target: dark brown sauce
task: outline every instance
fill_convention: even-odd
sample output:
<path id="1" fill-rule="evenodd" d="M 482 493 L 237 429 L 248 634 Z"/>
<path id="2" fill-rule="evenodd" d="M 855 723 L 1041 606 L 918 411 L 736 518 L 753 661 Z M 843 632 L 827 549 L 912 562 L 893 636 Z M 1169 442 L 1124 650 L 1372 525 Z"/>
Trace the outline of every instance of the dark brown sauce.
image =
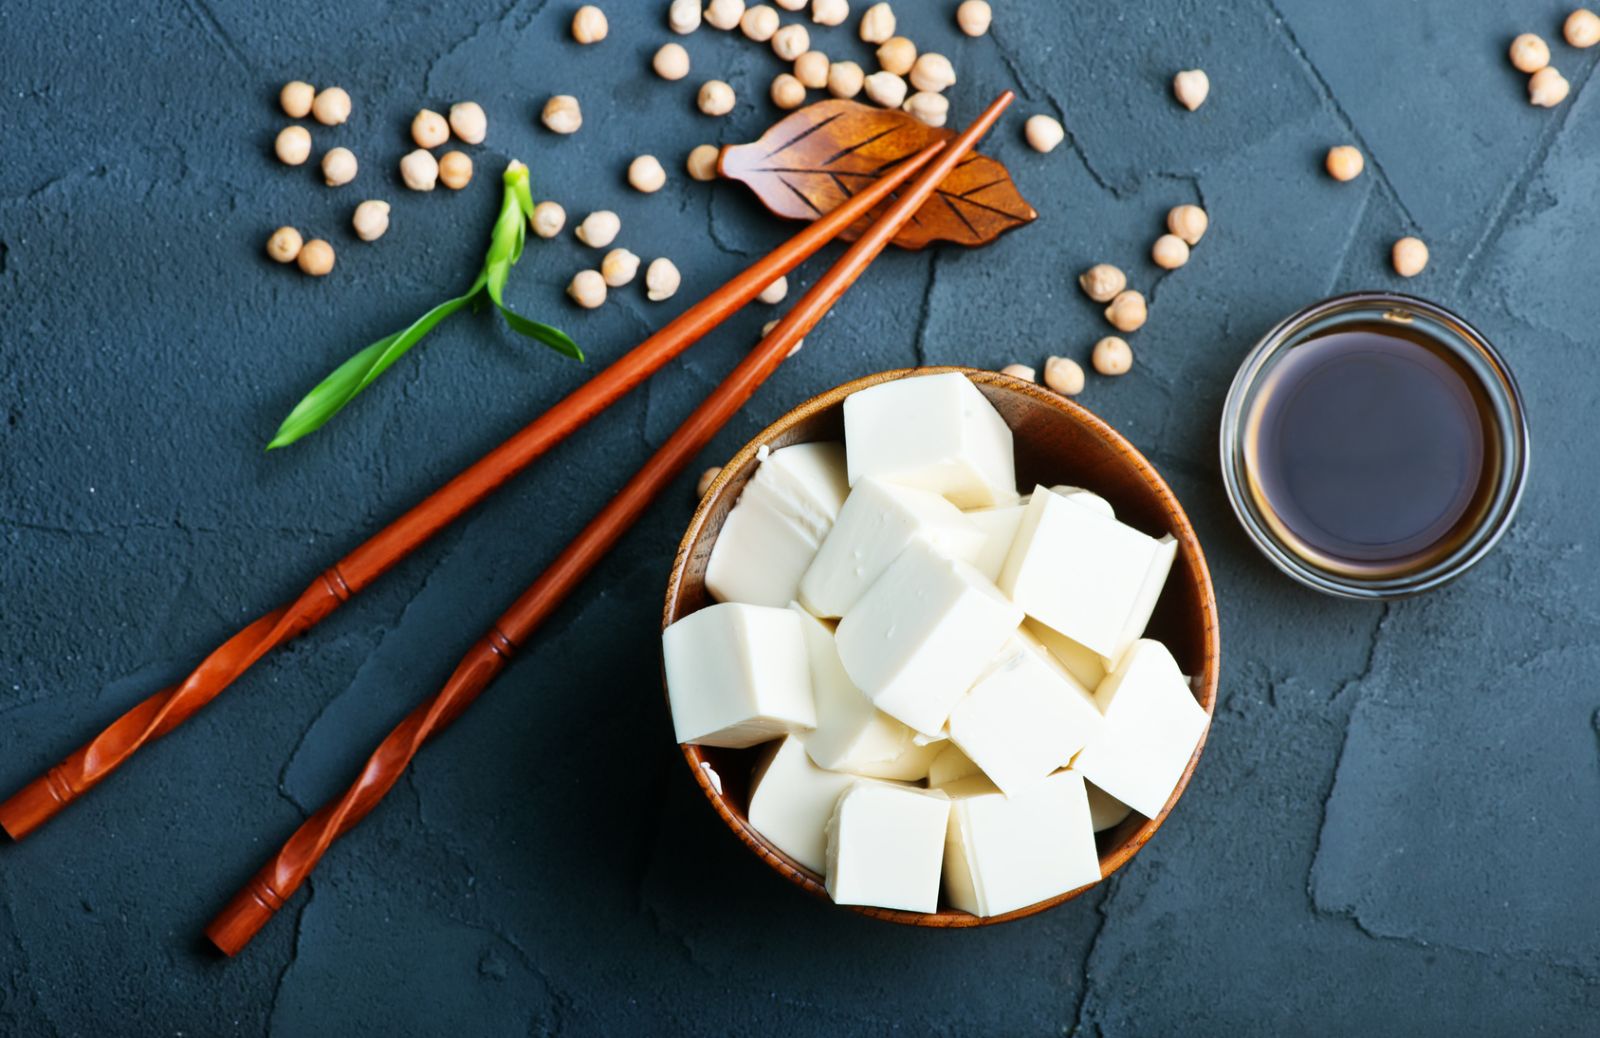
<path id="1" fill-rule="evenodd" d="M 1458 547 L 1480 522 L 1491 497 L 1501 461 L 1492 408 L 1483 383 L 1454 351 L 1403 322 L 1363 320 L 1331 328 L 1291 347 L 1266 376 L 1252 407 L 1247 438 L 1253 495 L 1260 510 L 1290 548 L 1314 564 L 1350 574 L 1384 578 L 1419 571 Z"/>

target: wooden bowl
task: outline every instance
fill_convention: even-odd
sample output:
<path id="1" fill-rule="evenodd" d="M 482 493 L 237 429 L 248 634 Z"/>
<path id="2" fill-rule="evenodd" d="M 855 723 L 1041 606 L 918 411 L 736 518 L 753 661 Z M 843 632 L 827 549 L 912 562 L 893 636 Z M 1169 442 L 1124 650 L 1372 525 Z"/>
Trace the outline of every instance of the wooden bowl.
<path id="1" fill-rule="evenodd" d="M 967 375 L 998 410 L 1013 430 L 1019 488 L 1067 483 L 1084 487 L 1110 500 L 1119 519 L 1151 535 L 1173 534 L 1179 545 L 1176 561 L 1147 631 L 1168 646 L 1191 683 L 1196 699 L 1209 716 L 1214 709 L 1219 673 L 1217 608 L 1206 563 L 1191 525 L 1169 487 L 1144 457 L 1105 423 L 1072 401 L 1035 384 L 998 373 L 960 368 L 923 368 L 884 372 L 852 381 L 804 402 L 764 430 L 725 465 L 693 516 L 675 559 L 667 589 L 663 627 L 711 603 L 703 580 L 713 545 L 727 515 L 755 470 L 757 450 L 762 444 L 774 449 L 800 442 L 843 439 L 843 401 L 849 394 L 887 381 L 953 371 Z M 733 750 L 684 744 L 681 748 L 692 775 L 720 817 L 750 850 L 785 878 L 818 897 L 828 899 L 822 876 L 797 863 L 765 839 L 747 820 L 749 778 L 761 748 Z M 1204 747 L 1204 734 L 1172 795 L 1157 817 L 1146 819 L 1136 813 L 1097 837 L 1103 877 L 1107 877 L 1133 857 L 1154 834 L 1182 794 Z M 850 905 L 864 915 L 904 924 L 935 927 L 961 927 L 992 924 L 1031 915 L 1084 893 L 1086 886 L 1006 914 L 984 918 L 946 907 L 930 914 Z M 702 765 L 708 765 L 720 777 L 720 791 Z"/>

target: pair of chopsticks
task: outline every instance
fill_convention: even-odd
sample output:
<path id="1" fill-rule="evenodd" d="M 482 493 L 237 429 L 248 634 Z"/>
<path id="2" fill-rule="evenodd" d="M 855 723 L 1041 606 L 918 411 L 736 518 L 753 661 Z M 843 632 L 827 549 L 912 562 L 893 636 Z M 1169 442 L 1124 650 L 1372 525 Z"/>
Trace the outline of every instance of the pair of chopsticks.
<path id="1" fill-rule="evenodd" d="M 792 308 L 469 651 L 440 690 L 411 713 L 379 744 L 348 791 L 308 819 L 206 929 L 211 942 L 230 956 L 241 950 L 299 887 L 334 841 L 359 822 L 398 780 L 421 745 L 460 715 L 664 489 L 766 380 L 991 127 L 1014 96 L 1007 90 L 957 138 L 927 147 L 885 173 L 875 184 L 813 223 L 656 333 L 319 576 L 295 601 L 256 620 L 214 651 L 181 683 L 157 693 L 123 715 L 101 734 L 0 805 L 0 825 L 16 840 L 30 833 L 112 772 L 143 746 L 180 725 L 275 645 L 307 630 L 543 453 L 717 326 L 778 277 L 789 272 L 920 171 L 916 179 Z"/>

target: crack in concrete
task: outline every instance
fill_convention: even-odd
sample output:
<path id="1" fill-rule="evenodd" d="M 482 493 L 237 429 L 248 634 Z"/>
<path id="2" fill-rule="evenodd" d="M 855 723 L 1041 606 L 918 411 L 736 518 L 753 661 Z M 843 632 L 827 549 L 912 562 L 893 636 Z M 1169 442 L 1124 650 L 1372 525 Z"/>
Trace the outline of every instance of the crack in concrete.
<path id="1" fill-rule="evenodd" d="M 254 63 L 226 29 L 206 0 L 183 0 L 185 6 L 200 23 L 205 32 L 227 55 L 235 64 L 252 73 L 257 71 Z"/>
<path id="2" fill-rule="evenodd" d="M 1370 188 L 1363 193 L 1359 207 L 1350 223 L 1344 242 L 1339 250 L 1338 257 L 1332 269 L 1323 294 L 1331 295 L 1342 278 L 1350 256 L 1358 244 L 1368 241 L 1361 233 L 1367 213 L 1372 201 L 1373 194 Z"/>
<path id="3" fill-rule="evenodd" d="M 1065 1033 L 1070 1038 L 1079 1038 L 1085 1025 L 1084 1015 L 1088 1004 L 1092 979 L 1090 967 L 1091 961 L 1109 922 L 1109 915 L 1105 906 L 1112 896 L 1120 876 L 1115 875 L 1105 883 L 1106 891 L 1095 906 L 1099 919 L 1089 945 L 1085 952 L 1081 971 L 1078 1000 L 1070 1026 Z M 1095 1031 L 1099 1031 L 1098 1025 L 1094 1024 Z"/>
<path id="4" fill-rule="evenodd" d="M 928 264 L 927 276 L 921 300 L 913 338 L 913 360 L 916 367 L 928 367 L 926 339 L 931 311 L 932 298 L 938 282 L 941 252 L 933 251 Z"/>
<path id="5" fill-rule="evenodd" d="M 430 97 L 442 96 L 450 92 L 437 89 L 434 82 L 435 73 L 439 65 L 450 58 L 486 31 L 501 24 L 511 18 L 523 4 L 525 0 L 513 0 L 501 8 L 499 12 L 478 22 L 429 62 L 422 81 L 423 93 Z M 547 6 L 548 0 L 538 0 L 517 28 L 526 28 Z"/>
<path id="6" fill-rule="evenodd" d="M 286 989 L 288 976 L 301 954 L 306 918 L 314 901 L 314 881 L 310 876 L 303 883 L 305 895 L 297 910 L 289 956 L 280 970 L 274 984 L 267 1015 L 267 1034 L 276 1033 L 275 1022 L 281 999 Z"/>
<path id="7" fill-rule="evenodd" d="M 0 526 L 56 535 L 94 537 L 124 537 L 130 533 L 142 531 L 165 532 L 174 530 L 187 534 L 222 536 L 241 534 L 320 538 L 343 538 L 348 533 L 309 527 L 279 526 L 259 526 L 245 523 L 220 527 L 192 524 L 178 517 L 173 517 L 167 520 L 139 520 L 120 522 L 108 522 L 85 526 L 74 526 L 33 521 L 10 516 L 0 516 Z"/>

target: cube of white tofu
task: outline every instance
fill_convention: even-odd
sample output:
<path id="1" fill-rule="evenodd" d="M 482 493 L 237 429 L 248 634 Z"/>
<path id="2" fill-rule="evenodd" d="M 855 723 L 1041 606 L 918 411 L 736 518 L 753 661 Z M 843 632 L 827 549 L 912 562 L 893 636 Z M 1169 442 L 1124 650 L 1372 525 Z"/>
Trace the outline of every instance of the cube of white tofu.
<path id="1" fill-rule="evenodd" d="M 1168 577 L 1176 556 L 1177 542 L 1170 534 L 1157 540 L 1157 552 L 1135 599 L 1118 642 L 1117 650 L 1109 659 L 1109 664 L 1113 666 L 1130 645 L 1144 634 Z"/>
<path id="2" fill-rule="evenodd" d="M 814 616 L 842 617 L 913 540 L 924 540 L 946 556 L 970 561 L 986 546 L 983 533 L 957 508 L 938 494 L 868 478 L 857 483 L 840 509 L 838 517 L 799 583 L 799 600 Z"/>
<path id="3" fill-rule="evenodd" d="M 1105 661 L 1097 654 L 1037 621 L 1029 619 L 1024 621 L 1024 628 L 1042 642 L 1055 659 L 1059 662 L 1087 689 L 1092 690 L 1098 687 L 1106 673 Z"/>
<path id="4" fill-rule="evenodd" d="M 880 709 L 927 736 L 939 735 L 952 708 L 1020 624 L 1022 612 L 970 565 L 943 557 L 924 542 L 912 542 L 840 622 L 835 641 L 846 672 Z"/>
<path id="5" fill-rule="evenodd" d="M 1101 871 L 1084 783 L 1078 774 L 1063 770 L 1016 796 L 1003 796 L 985 777 L 968 778 L 945 788 L 951 799 L 951 818 L 946 838 L 944 871 L 945 885 L 952 906 L 983 917 L 1004 914 L 1101 880 Z"/>
<path id="6" fill-rule="evenodd" d="M 981 769 L 974 763 L 953 743 L 946 743 L 929 765 L 927 780 L 930 788 L 942 788 L 969 777 L 982 774 Z"/>
<path id="7" fill-rule="evenodd" d="M 856 780 L 853 776 L 825 770 L 816 766 L 808 756 L 798 736 L 790 736 L 780 741 L 757 768 L 752 779 L 748 816 L 751 825 L 769 841 L 802 866 L 822 875 L 826 867 L 826 827 L 838 799 Z"/>
<path id="8" fill-rule="evenodd" d="M 881 712 L 850 680 L 840 662 L 831 628 L 793 603 L 789 608 L 797 614 L 807 650 L 816 709 L 816 729 L 804 737 L 804 746 L 812 761 L 821 768 L 894 779 L 919 779 L 926 774 L 927 760 L 919 760 L 921 748 L 913 745 L 911 728 Z"/>
<path id="9" fill-rule="evenodd" d="M 727 603 L 704 608 L 671 624 L 663 633 L 663 653 L 670 705 L 678 742 L 735 748 L 750 746 L 788 733 L 812 730 L 816 724 L 809 661 L 798 617 L 789 609 Z"/>
<path id="10" fill-rule="evenodd" d="M 1015 796 L 1048 778 L 1097 736 L 1103 721 L 1092 695 L 1025 630 L 1020 628 L 987 670 L 954 706 L 949 717 L 950 738 L 1005 794 Z"/>
<path id="11" fill-rule="evenodd" d="M 1009 505 L 969 511 L 964 514 L 965 518 L 980 530 L 984 538 L 983 548 L 970 560 L 973 566 L 992 581 L 997 581 L 1016 535 L 1026 508 L 1025 502 L 1014 505 Z"/>
<path id="12" fill-rule="evenodd" d="M 777 511 L 793 520 L 820 543 L 836 519 L 849 491 L 845 450 L 843 444 L 836 442 L 815 442 L 796 444 L 773 451 L 763 459 L 745 488 L 741 500 L 766 499 Z"/>
<path id="13" fill-rule="evenodd" d="M 873 906 L 917 912 L 931 912 L 937 909 L 940 873 L 950 806 L 944 793 L 860 779 L 839 798 L 827 825 L 826 890 L 836 903 Z"/>
<path id="14" fill-rule="evenodd" d="M 1107 518 L 1115 518 L 1114 510 L 1108 501 L 1099 495 L 1080 487 L 1068 485 L 1055 485 L 1050 488 L 1051 492 L 1069 499 L 1074 503 L 1085 506 Z"/>
<path id="15" fill-rule="evenodd" d="M 1105 721 L 1100 734 L 1075 760 L 1072 768 L 1100 789 L 1147 817 L 1158 815 L 1175 788 L 1210 720 L 1191 693 L 1190 687 L 1169 651 L 1159 641 L 1136 640 L 1094 694 Z"/>
<path id="16" fill-rule="evenodd" d="M 1132 813 L 1132 809 L 1092 784 L 1086 782 L 1085 786 L 1087 793 L 1093 827 L 1096 833 L 1115 827 Z"/>
<path id="17" fill-rule="evenodd" d="M 972 382 L 958 372 L 893 380 L 852 394 L 843 404 L 850 486 L 872 477 L 940 493 L 962 509 L 1014 503 L 1017 497 L 1011 432 L 1004 420 Z"/>
<path id="18" fill-rule="evenodd" d="M 1159 568 L 1164 549 L 1157 540 L 1040 486 L 1032 496 L 998 582 L 1000 588 L 1031 617 L 1112 661 L 1125 646 L 1120 642 L 1153 571 Z"/>

